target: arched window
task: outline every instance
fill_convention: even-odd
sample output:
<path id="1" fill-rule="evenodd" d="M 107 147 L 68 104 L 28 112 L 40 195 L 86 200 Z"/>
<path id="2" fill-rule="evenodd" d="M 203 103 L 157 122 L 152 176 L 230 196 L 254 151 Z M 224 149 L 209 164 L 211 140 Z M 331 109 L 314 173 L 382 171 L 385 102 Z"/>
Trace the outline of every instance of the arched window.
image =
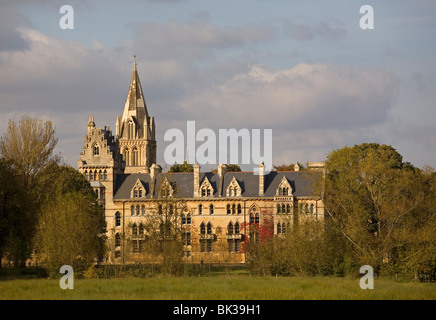
<path id="1" fill-rule="evenodd" d="M 136 236 L 138 232 L 137 226 L 135 222 L 132 227 L 132 235 Z"/>
<path id="2" fill-rule="evenodd" d="M 287 204 L 286 207 L 286 213 L 290 213 L 291 212 L 291 208 L 290 204 Z"/>
<path id="3" fill-rule="evenodd" d="M 226 208 L 227 214 L 231 214 L 231 209 L 230 204 L 227 204 Z"/>
<path id="4" fill-rule="evenodd" d="M 235 214 L 236 212 L 236 206 L 234 203 L 232 206 L 232 214 Z"/>
<path id="5" fill-rule="evenodd" d="M 98 178 L 100 181 L 103 180 L 103 174 L 101 170 L 99 170 L 99 173 Z"/>
<path id="6" fill-rule="evenodd" d="M 283 221 L 282 226 L 282 233 L 286 233 L 287 232 L 286 225 Z"/>
<path id="7" fill-rule="evenodd" d="M 201 215 L 203 214 L 203 206 L 200 204 L 198 208 L 198 214 Z"/>
<path id="8" fill-rule="evenodd" d="M 136 215 L 139 216 L 140 212 L 140 208 L 138 204 L 136 207 Z"/>
<path id="9" fill-rule="evenodd" d="M 281 234 L 282 232 L 281 227 L 281 223 L 277 223 L 277 234 Z"/>
<path id="10" fill-rule="evenodd" d="M 145 234 L 144 233 L 144 227 L 142 223 L 140 223 L 139 226 L 138 234 L 141 235 Z"/>
<path id="11" fill-rule="evenodd" d="M 207 227 L 207 234 L 212 234 L 212 226 L 210 222 L 208 222 Z"/>
<path id="12" fill-rule="evenodd" d="M 239 204 L 238 203 L 237 209 L 237 213 L 240 214 L 242 213 L 242 206 Z"/>
<path id="13" fill-rule="evenodd" d="M 214 213 L 214 206 L 211 204 L 210 204 L 209 208 L 209 212 L 212 216 Z"/>
<path id="14" fill-rule="evenodd" d="M 128 139 L 133 139 L 134 137 L 134 125 L 132 121 L 129 121 L 128 126 Z"/>
<path id="15" fill-rule="evenodd" d="M 313 214 L 314 212 L 314 206 L 312 203 L 310 206 L 310 213 Z"/>
<path id="16" fill-rule="evenodd" d="M 121 225 L 121 216 L 119 212 L 116 212 L 115 217 L 115 226 L 117 227 Z"/>
<path id="17" fill-rule="evenodd" d="M 189 224 L 187 225 L 191 224 L 191 215 L 189 214 L 187 214 L 186 220 L 186 224 Z"/>
<path id="18" fill-rule="evenodd" d="M 93 147 L 93 154 L 94 156 L 98 156 L 99 154 L 99 146 L 96 144 L 94 144 Z"/>
<path id="19" fill-rule="evenodd" d="M 123 156 L 123 160 L 124 160 L 126 165 L 130 165 L 130 153 L 128 149 L 127 148 L 124 152 Z"/>
<path id="20" fill-rule="evenodd" d="M 234 233 L 237 235 L 239 235 L 240 231 L 240 227 L 238 222 L 236 222 L 234 228 Z"/>
<path id="21" fill-rule="evenodd" d="M 108 171 L 104 170 L 103 175 L 103 180 L 107 180 L 107 172 Z"/>
<path id="22" fill-rule="evenodd" d="M 134 188 L 133 197 L 136 198 L 138 197 L 138 192 L 137 188 Z"/>
<path id="23" fill-rule="evenodd" d="M 229 222 L 227 229 L 229 235 L 232 235 L 233 233 L 233 226 L 232 222 Z"/>
<path id="24" fill-rule="evenodd" d="M 181 217 L 181 223 L 182 225 L 186 224 L 186 218 L 185 214 L 182 214 Z"/>
<path id="25" fill-rule="evenodd" d="M 259 223 L 259 215 L 257 212 L 255 215 L 255 223 Z"/>
<path id="26" fill-rule="evenodd" d="M 121 237 L 119 233 L 116 233 L 115 236 L 115 246 L 118 247 L 121 245 Z"/>
<path id="27" fill-rule="evenodd" d="M 142 205 L 141 208 L 141 215 L 144 216 L 146 215 L 146 209 L 145 205 Z"/>
<path id="28" fill-rule="evenodd" d="M 138 166 L 139 164 L 139 153 L 137 149 L 136 148 L 133 150 L 133 154 L 132 165 L 134 166 Z"/>
<path id="29" fill-rule="evenodd" d="M 138 191 L 138 197 L 142 197 L 143 192 L 142 188 L 139 188 Z"/>
<path id="30" fill-rule="evenodd" d="M 134 216 L 135 214 L 135 209 L 134 205 L 131 205 L 130 210 L 131 208 L 131 215 Z"/>
<path id="31" fill-rule="evenodd" d="M 87 171 L 85 170 L 84 174 L 87 181 L 88 179 L 89 181 L 89 176 Z"/>
<path id="32" fill-rule="evenodd" d="M 205 234 L 206 233 L 206 229 L 204 224 L 203 221 L 200 225 L 200 234 Z"/>
<path id="33" fill-rule="evenodd" d="M 309 206 L 307 203 L 305 206 L 305 213 L 309 213 Z"/>
<path id="34" fill-rule="evenodd" d="M 90 171 L 89 174 L 89 180 L 92 181 L 94 179 L 93 172 L 94 171 Z"/>
<path id="35" fill-rule="evenodd" d="M 282 213 L 286 213 L 286 205 L 284 204 L 282 204 Z"/>
<path id="36" fill-rule="evenodd" d="M 277 204 L 277 213 L 280 214 L 281 212 L 281 208 L 280 204 Z"/>

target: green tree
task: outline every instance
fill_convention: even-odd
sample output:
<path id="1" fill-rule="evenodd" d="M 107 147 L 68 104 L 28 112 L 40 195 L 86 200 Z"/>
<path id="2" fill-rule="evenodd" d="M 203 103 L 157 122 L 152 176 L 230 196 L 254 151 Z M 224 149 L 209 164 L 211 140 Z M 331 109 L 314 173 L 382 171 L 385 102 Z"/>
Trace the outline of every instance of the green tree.
<path id="1" fill-rule="evenodd" d="M 353 258 L 358 264 L 370 264 L 377 270 L 401 262 L 398 258 L 398 252 L 406 239 L 416 239 L 417 227 L 410 229 L 409 221 L 419 218 L 418 225 L 432 219 L 428 212 L 417 213 L 420 208 L 424 208 L 428 199 L 428 189 L 421 171 L 407 163 L 402 163 L 402 157 L 395 149 L 390 146 L 372 143 L 346 147 L 332 152 L 327 156 L 326 167 L 326 176 L 320 191 L 324 201 L 325 209 L 333 225 L 341 234 L 345 242 L 351 246 Z"/>
<path id="2" fill-rule="evenodd" d="M 162 271 L 167 274 L 180 275 L 183 270 L 183 245 L 186 240 L 184 237 L 186 231 L 191 231 L 182 228 L 182 216 L 186 203 L 183 199 L 176 196 L 181 190 L 172 182 L 171 178 L 163 181 L 157 186 L 158 196 L 154 202 L 154 209 L 149 210 L 149 214 L 147 215 L 144 228 L 145 230 L 145 240 L 144 251 L 152 256 L 154 260 L 162 262 Z"/>
<path id="3" fill-rule="evenodd" d="M 94 260 L 102 257 L 104 249 L 104 216 L 103 211 L 96 201 L 95 197 L 74 191 L 63 194 L 59 192 L 53 201 L 49 201 L 43 208 L 37 227 L 35 242 L 35 247 L 40 262 L 43 263 L 51 274 L 55 274 L 59 273 L 59 268 L 63 265 L 70 265 L 77 271 L 83 271 L 92 264 Z"/>
<path id="4" fill-rule="evenodd" d="M 188 163 L 186 161 L 182 164 L 177 164 L 177 163 L 170 167 L 169 172 L 193 172 L 193 165 Z"/>
<path id="5" fill-rule="evenodd" d="M 0 140 L 0 150 L 1 158 L 9 164 L 8 172 L 13 172 L 14 178 L 14 186 L 19 194 L 20 200 L 19 205 L 14 207 L 13 211 L 9 210 L 9 220 L 8 228 L 9 232 L 6 251 L 10 259 L 13 260 L 16 266 L 25 266 L 25 261 L 30 255 L 32 251 L 31 243 L 35 233 L 35 227 L 38 220 L 38 215 L 45 194 L 41 192 L 39 182 L 43 171 L 52 164 L 60 162 L 60 157 L 53 152 L 58 140 L 54 137 L 55 131 L 50 121 L 44 122 L 32 117 L 24 116 L 17 122 L 10 120 L 5 134 Z M 12 188 L 12 181 L 10 186 L 5 186 Z"/>
<path id="6" fill-rule="evenodd" d="M 23 196 L 18 184 L 18 178 L 11 165 L 11 164 L 3 159 L 0 159 L 0 269 L 1 267 L 1 261 L 2 257 L 7 255 L 10 259 L 14 247 L 12 235 L 20 233 L 16 228 L 24 226 L 18 221 L 25 211 L 22 210 Z"/>

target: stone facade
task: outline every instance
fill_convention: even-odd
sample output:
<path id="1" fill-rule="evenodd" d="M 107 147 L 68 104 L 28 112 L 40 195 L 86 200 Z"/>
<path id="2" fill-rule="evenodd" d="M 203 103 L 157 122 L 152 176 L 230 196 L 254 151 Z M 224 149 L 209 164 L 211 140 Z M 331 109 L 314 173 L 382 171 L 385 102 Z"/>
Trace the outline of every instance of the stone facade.
<path id="1" fill-rule="evenodd" d="M 184 245 L 184 258 L 186 262 L 199 263 L 244 263 L 247 257 L 243 247 L 247 241 L 256 241 L 259 236 L 259 226 L 268 226 L 276 236 L 288 232 L 291 225 L 303 218 L 324 219 L 324 206 L 319 196 L 315 195 L 312 183 L 315 177 L 323 173 L 323 163 L 311 163 L 307 171 L 300 171 L 297 166 L 294 171 L 264 173 L 263 163 L 259 167 L 259 175 L 249 172 L 229 172 L 226 164 L 220 164 L 215 172 L 201 172 L 199 164 L 194 164 L 194 172 L 178 173 L 162 172 L 161 166 L 156 163 L 156 147 L 154 118 L 149 116 L 135 62 L 133 73 L 122 117 L 117 117 L 115 137 L 108 127 L 96 128 L 93 117 L 88 121 L 88 130 L 78 164 L 78 169 L 89 180 L 105 210 L 109 252 L 106 263 L 136 263 L 153 262 L 144 248 L 147 235 L 144 227 L 150 219 L 157 215 L 162 215 L 162 203 L 169 203 L 174 212 L 174 223 L 178 225 Z"/>

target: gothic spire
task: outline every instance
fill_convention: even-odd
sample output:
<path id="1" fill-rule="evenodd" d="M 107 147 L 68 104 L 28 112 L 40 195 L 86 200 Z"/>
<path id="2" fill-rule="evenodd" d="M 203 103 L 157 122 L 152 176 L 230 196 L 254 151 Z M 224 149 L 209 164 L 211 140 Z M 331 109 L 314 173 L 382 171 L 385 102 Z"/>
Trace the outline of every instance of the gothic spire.
<path id="1" fill-rule="evenodd" d="M 138 122 L 142 123 L 149 118 L 145 100 L 143 93 L 142 88 L 137 70 L 136 57 L 134 55 L 134 66 L 131 80 L 123 114 L 123 121 L 127 120 L 130 116 L 134 117 Z"/>

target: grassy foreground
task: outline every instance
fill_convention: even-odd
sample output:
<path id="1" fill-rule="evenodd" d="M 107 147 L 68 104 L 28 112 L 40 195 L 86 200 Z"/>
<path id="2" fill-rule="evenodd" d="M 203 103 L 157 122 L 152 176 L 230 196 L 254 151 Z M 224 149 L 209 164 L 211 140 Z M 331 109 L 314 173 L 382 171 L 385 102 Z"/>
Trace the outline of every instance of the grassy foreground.
<path id="1" fill-rule="evenodd" d="M 289 277 L 260 277 L 244 275 L 232 276 L 178 277 L 128 278 L 100 279 L 75 279 L 73 290 L 61 290 L 59 284 L 59 280 L 40 279 L 0 281 L 0 299 L 20 299 L 25 300 L 36 299 L 40 300 L 49 299 L 72 299 L 76 300 L 111 299 L 119 300 L 128 299 L 161 300 L 200 300 L 231 300 L 235 299 L 244 300 L 265 300 L 320 299 L 324 300 L 335 299 L 342 300 L 349 299 L 362 300 L 377 299 L 388 300 L 392 299 L 401 300 L 432 300 L 436 299 L 436 283 L 406 283 L 385 279 L 374 279 L 374 290 L 362 290 L 359 285 L 359 279 L 338 278 L 330 277 L 301 278 Z"/>

